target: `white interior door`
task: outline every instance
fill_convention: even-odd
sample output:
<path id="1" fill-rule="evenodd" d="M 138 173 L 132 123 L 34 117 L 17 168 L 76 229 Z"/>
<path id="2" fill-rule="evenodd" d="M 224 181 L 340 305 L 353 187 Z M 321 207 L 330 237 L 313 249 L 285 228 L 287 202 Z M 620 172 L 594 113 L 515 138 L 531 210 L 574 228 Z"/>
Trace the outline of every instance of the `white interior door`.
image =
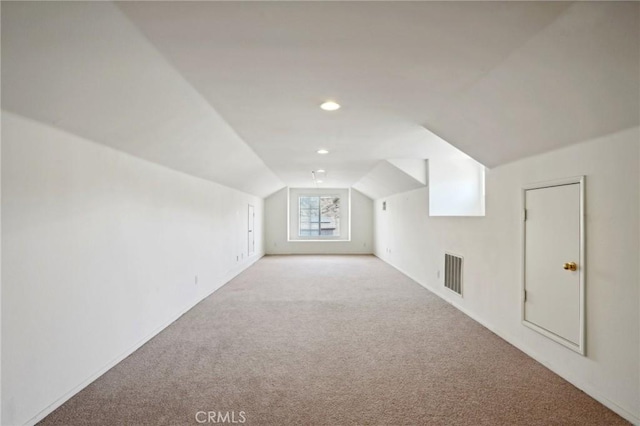
<path id="1" fill-rule="evenodd" d="M 532 187 L 525 189 L 524 262 L 524 301 L 523 318 L 525 324 L 580 353 L 584 353 L 583 340 L 584 287 L 582 191 L 582 178 L 576 182 L 572 182 L 550 186 Z"/>
<path id="2" fill-rule="evenodd" d="M 250 256 L 255 253 L 255 213 L 253 205 L 249 205 L 248 208 L 248 255 Z"/>

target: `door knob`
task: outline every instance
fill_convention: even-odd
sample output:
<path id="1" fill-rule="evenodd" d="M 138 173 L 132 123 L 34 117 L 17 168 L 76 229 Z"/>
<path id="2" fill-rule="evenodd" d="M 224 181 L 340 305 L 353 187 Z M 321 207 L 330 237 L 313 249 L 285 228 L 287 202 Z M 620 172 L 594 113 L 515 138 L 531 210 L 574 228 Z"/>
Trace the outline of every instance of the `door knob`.
<path id="1" fill-rule="evenodd" d="M 576 271 L 577 269 L 577 264 L 574 262 L 568 262 L 570 263 L 565 263 L 563 266 L 564 269 L 567 270 L 572 271 Z"/>

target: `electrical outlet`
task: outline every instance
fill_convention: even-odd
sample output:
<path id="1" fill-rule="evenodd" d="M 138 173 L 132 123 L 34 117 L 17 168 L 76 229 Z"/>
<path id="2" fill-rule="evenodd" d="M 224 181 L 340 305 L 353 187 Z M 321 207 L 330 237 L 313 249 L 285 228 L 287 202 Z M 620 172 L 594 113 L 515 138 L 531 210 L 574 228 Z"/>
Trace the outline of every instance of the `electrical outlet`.
<path id="1" fill-rule="evenodd" d="M 239 256 L 236 256 L 236 261 L 239 261 Z"/>

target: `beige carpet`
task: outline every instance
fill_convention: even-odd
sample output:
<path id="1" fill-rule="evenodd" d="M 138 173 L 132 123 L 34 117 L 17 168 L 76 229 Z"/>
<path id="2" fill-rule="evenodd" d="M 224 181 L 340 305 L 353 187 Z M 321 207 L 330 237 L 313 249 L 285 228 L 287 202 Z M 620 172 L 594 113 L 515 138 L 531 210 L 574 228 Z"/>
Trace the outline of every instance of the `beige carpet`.
<path id="1" fill-rule="evenodd" d="M 197 412 L 211 412 L 217 424 L 239 422 L 250 425 L 608 425 L 627 424 L 623 419 L 405 276 L 373 256 L 267 256 L 190 311 L 172 325 L 46 418 L 42 425 L 195 425 Z M 207 413 L 199 413 L 199 420 L 206 420 Z"/>

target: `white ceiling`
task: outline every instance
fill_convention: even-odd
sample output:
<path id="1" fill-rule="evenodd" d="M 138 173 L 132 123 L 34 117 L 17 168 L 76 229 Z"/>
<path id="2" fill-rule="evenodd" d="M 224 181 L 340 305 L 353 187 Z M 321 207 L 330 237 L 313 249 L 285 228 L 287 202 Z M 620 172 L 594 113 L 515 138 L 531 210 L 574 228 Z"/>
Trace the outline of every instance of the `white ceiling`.
<path id="1" fill-rule="evenodd" d="M 327 169 L 324 186 L 345 187 L 357 183 L 385 159 L 432 159 L 453 151 L 442 147 L 441 137 L 489 167 L 640 124 L 640 8 L 638 3 L 494 2 L 153 2 L 93 3 L 2 3 L 2 107 L 177 169 L 263 196 L 283 186 L 311 186 L 311 169 Z M 336 99 L 344 108 L 326 113 L 317 107 L 325 99 Z M 332 151 L 328 156 L 315 154 L 320 147 Z"/>
<path id="2" fill-rule="evenodd" d="M 254 194 L 265 196 L 283 186 L 282 182 L 246 144 L 199 93 L 175 71 L 113 4 L 96 2 L 21 2 L 12 3 L 2 2 L 2 108 L 163 165 Z"/>

